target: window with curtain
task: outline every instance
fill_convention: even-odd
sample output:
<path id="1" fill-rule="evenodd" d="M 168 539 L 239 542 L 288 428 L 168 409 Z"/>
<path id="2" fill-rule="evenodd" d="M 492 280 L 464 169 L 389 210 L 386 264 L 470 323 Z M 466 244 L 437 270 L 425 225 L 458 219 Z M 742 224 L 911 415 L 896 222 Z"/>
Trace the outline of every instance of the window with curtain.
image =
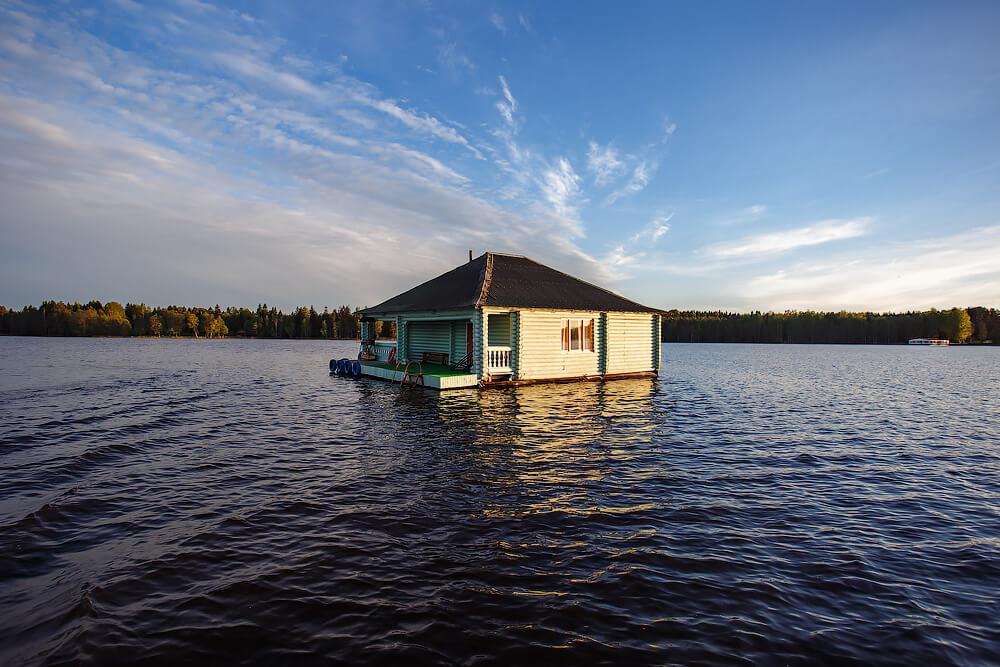
<path id="1" fill-rule="evenodd" d="M 594 319 L 564 319 L 562 326 L 562 351 L 594 351 Z"/>

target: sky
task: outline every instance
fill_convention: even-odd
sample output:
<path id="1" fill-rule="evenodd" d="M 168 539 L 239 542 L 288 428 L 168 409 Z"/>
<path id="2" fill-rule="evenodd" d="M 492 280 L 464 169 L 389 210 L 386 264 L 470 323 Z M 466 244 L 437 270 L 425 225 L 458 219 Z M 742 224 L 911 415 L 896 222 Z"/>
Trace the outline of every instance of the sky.
<path id="1" fill-rule="evenodd" d="M 897 310 L 1000 304 L 1000 2 L 619 3 L 275 2 L 215 4 L 202 0 L 49 3 L 0 0 L 0 303 L 16 307 L 48 299 L 190 305 L 370 306 L 488 250 L 523 254 L 658 308 L 749 310 Z"/>

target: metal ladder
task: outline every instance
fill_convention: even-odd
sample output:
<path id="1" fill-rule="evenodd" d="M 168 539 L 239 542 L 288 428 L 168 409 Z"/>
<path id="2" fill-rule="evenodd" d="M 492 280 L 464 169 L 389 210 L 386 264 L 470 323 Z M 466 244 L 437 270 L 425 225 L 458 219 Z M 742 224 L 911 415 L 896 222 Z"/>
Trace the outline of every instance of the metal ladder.
<path id="1" fill-rule="evenodd" d="M 407 386 L 416 387 L 418 380 L 421 386 L 425 386 L 424 376 L 422 370 L 422 366 L 421 362 L 415 361 L 408 361 L 404 369 L 404 371 L 400 381 L 401 388 Z M 417 372 L 415 375 L 411 370 L 411 366 L 416 365 Z"/>

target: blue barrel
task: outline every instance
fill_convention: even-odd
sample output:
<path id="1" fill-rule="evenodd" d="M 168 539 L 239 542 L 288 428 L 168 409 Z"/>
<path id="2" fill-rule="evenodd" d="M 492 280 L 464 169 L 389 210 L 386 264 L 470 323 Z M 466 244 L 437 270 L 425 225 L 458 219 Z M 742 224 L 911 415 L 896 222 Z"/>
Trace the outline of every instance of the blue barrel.
<path id="1" fill-rule="evenodd" d="M 349 360 L 343 357 L 338 363 L 338 371 L 340 375 L 346 375 L 349 370 Z"/>
<path id="2" fill-rule="evenodd" d="M 337 360 L 335 359 L 331 359 L 329 363 L 329 367 L 330 371 L 331 374 L 335 374 L 337 371 Z"/>
<path id="3" fill-rule="evenodd" d="M 352 360 L 351 365 L 350 372 L 353 377 L 358 378 L 361 376 L 361 363 L 357 360 Z"/>

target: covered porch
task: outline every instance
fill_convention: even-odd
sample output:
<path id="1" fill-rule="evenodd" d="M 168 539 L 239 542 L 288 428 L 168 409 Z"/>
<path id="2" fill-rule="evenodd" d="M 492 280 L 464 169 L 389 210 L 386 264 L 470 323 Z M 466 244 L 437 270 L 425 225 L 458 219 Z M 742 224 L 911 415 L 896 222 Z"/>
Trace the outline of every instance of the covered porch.
<path id="1" fill-rule="evenodd" d="M 362 362 L 364 374 L 400 382 L 409 363 L 412 371 L 422 373 L 425 385 L 439 388 L 450 388 L 458 386 L 474 386 L 483 380 L 487 381 L 491 378 L 510 379 L 514 371 L 515 354 L 512 345 L 512 313 L 507 312 L 487 314 L 478 309 L 460 312 L 440 313 L 413 313 L 365 317 L 362 321 Z M 374 332 L 382 328 L 379 322 L 392 322 L 395 326 L 396 340 L 374 340 Z"/>

